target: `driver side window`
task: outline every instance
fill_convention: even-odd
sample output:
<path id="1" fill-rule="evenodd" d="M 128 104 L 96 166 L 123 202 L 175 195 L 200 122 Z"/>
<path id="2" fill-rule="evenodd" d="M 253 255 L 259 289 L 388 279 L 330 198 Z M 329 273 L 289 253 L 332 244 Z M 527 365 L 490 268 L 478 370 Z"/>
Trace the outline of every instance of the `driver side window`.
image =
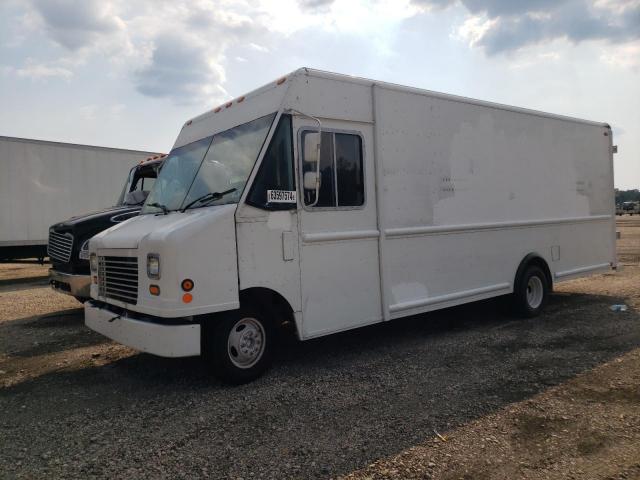
<path id="1" fill-rule="evenodd" d="M 316 193 L 315 188 L 304 188 L 304 204 L 313 208 L 325 208 L 358 207 L 364 205 L 365 195 L 363 155 L 362 150 L 362 136 L 355 134 L 323 131 L 320 144 L 320 160 L 319 170 L 316 162 L 303 159 L 302 166 L 302 176 L 309 172 L 313 174 L 318 171 L 320 183 L 318 191 L 318 201 L 314 204 Z M 308 139 L 317 138 L 317 132 L 309 131 L 303 131 L 301 152 L 306 152 L 305 143 Z"/>

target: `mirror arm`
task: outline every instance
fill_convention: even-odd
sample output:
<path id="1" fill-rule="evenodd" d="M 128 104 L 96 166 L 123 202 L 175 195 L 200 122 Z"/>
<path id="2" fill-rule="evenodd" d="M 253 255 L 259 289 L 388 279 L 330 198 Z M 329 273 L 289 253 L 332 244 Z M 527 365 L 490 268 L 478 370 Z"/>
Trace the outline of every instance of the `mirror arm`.
<path id="1" fill-rule="evenodd" d="M 319 138 L 317 148 L 318 152 L 317 153 L 316 179 L 315 198 L 313 203 L 306 205 L 311 207 L 315 206 L 318 202 L 319 198 L 320 180 L 320 156 L 321 152 L 322 130 L 322 125 L 320 119 L 316 117 L 310 115 L 294 109 L 287 109 L 288 112 L 297 114 L 311 119 L 318 123 L 318 130 Z"/>

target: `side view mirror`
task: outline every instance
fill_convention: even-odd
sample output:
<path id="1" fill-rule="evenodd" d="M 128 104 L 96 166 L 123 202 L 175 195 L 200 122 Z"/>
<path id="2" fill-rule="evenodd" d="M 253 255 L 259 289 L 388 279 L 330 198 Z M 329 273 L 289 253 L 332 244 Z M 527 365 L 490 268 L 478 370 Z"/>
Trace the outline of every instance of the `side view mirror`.
<path id="1" fill-rule="evenodd" d="M 312 190 L 316 191 L 320 187 L 321 179 L 319 174 L 315 171 L 309 171 L 305 172 L 303 180 L 304 185 L 304 189 L 308 190 Z"/>
<path id="2" fill-rule="evenodd" d="M 310 132 L 304 135 L 304 153 L 303 158 L 305 163 L 311 163 L 318 162 L 320 158 L 319 154 L 320 152 L 320 133 Z"/>

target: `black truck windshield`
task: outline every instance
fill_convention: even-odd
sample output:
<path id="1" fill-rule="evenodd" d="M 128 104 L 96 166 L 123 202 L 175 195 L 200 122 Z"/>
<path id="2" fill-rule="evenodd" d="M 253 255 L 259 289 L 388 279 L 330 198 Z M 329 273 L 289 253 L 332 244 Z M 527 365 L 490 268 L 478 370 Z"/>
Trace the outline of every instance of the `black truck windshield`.
<path id="1" fill-rule="evenodd" d="M 175 149 L 168 156 L 150 194 L 147 199 L 141 213 L 160 213 L 164 210 L 157 205 L 165 207 L 167 211 L 178 210 L 211 192 L 220 192 L 233 191 L 226 195 L 207 203 L 207 205 L 217 205 L 231 203 L 237 203 L 239 199 L 275 116 L 274 113 Z"/>

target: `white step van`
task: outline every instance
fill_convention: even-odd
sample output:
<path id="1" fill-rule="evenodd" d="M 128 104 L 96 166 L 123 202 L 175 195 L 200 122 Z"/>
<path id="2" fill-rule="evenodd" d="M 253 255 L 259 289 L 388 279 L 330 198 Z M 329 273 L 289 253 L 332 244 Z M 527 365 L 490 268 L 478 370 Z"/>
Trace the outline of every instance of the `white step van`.
<path id="1" fill-rule="evenodd" d="M 289 322 L 302 340 L 509 293 L 517 312 L 528 317 L 540 312 L 554 283 L 616 267 L 611 128 L 604 124 L 304 68 L 185 123 L 139 215 L 91 238 L 92 300 L 84 304 L 88 327 L 132 348 L 164 357 L 203 356 L 220 378 L 233 383 L 247 382 L 261 374 L 270 363 L 276 327 Z"/>

